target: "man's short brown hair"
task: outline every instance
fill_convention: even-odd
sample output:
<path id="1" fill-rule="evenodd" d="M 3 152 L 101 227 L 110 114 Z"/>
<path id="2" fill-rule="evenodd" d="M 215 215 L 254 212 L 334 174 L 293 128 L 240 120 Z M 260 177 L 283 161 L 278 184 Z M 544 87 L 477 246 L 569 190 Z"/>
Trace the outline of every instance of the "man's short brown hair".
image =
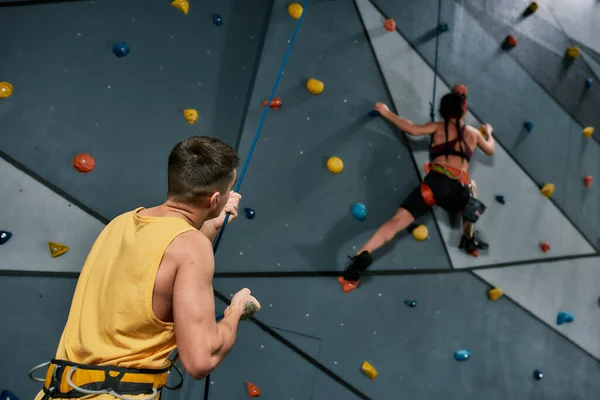
<path id="1" fill-rule="evenodd" d="M 223 193 L 227 190 L 233 176 L 233 171 L 239 164 L 239 158 L 234 149 L 222 140 L 213 137 L 201 136 L 194 136 L 179 142 L 171 151 L 168 162 L 168 197 L 176 201 L 193 204 L 200 200 L 202 196 L 209 195 L 216 191 Z"/>

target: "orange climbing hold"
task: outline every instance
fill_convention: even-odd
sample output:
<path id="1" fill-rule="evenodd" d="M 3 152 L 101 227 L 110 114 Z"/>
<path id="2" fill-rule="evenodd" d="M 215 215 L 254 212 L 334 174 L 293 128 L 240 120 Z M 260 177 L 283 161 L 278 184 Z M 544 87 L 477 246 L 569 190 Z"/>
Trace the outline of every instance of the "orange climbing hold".
<path id="1" fill-rule="evenodd" d="M 384 27 L 387 31 L 392 32 L 396 30 L 396 24 L 394 20 L 393 19 L 389 19 L 385 21 L 384 26 Z"/>
<path id="2" fill-rule="evenodd" d="M 91 171 L 95 168 L 95 160 L 92 156 L 88 154 L 84 154 L 80 153 L 74 158 L 73 163 L 74 168 L 78 171 L 83 173 L 87 173 Z"/>
<path id="3" fill-rule="evenodd" d="M 550 244 L 547 242 L 543 242 L 539 244 L 541 245 L 540 246 L 541 250 L 545 253 L 550 250 Z"/>
<path id="4" fill-rule="evenodd" d="M 342 290 L 344 293 L 348 293 L 354 290 L 358 287 L 359 283 L 359 281 L 349 281 L 345 280 L 342 276 L 337 278 L 338 282 L 342 285 Z"/>
<path id="5" fill-rule="evenodd" d="M 53 242 L 48 242 L 50 252 L 52 257 L 55 258 L 68 252 L 69 248 L 68 246 Z"/>
<path id="6" fill-rule="evenodd" d="M 593 177 L 591 176 L 585 176 L 584 179 L 584 183 L 587 188 L 588 188 L 592 185 L 593 179 Z"/>
<path id="7" fill-rule="evenodd" d="M 505 40 L 504 45 L 505 49 L 506 47 L 507 49 L 516 47 L 518 44 L 518 42 L 515 36 L 511 35 L 508 35 Z"/>
<path id="8" fill-rule="evenodd" d="M 279 109 L 282 105 L 282 101 L 279 97 L 275 97 L 271 102 L 269 106 L 271 109 L 275 110 Z M 268 104 L 268 100 L 265 100 L 262 105 L 266 107 Z"/>
<path id="9" fill-rule="evenodd" d="M 248 395 L 251 397 L 257 397 L 261 395 L 260 390 L 257 386 L 250 382 L 246 382 L 247 386 Z"/>

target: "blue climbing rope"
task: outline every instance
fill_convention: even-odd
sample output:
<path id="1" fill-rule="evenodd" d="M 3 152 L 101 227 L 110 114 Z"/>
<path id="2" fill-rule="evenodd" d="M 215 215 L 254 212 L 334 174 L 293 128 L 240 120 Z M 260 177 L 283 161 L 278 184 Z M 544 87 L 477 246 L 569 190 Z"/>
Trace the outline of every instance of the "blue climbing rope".
<path id="1" fill-rule="evenodd" d="M 270 108 L 269 106 L 271 103 L 274 97 L 286 65 L 301 24 L 303 20 L 309 0 L 305 0 L 303 7 L 303 11 L 296 25 L 274 85 L 269 98 L 265 107 L 251 146 L 233 191 L 238 192 L 243 180 L 260 135 L 262 131 L 267 114 Z M 231 214 L 227 213 L 224 221 L 213 247 L 214 253 L 216 253 L 227 225 L 230 215 Z M 204 400 L 208 400 L 209 389 L 210 385 L 210 373 L 205 379 Z M 223 313 L 216 316 L 217 323 L 223 318 Z"/>
<path id="2" fill-rule="evenodd" d="M 441 5 L 442 1 L 438 0 L 438 11 L 436 31 L 436 35 L 435 56 L 434 65 L 433 92 L 432 101 L 430 104 L 430 113 L 431 121 L 434 122 L 435 118 L 434 106 L 436 101 L 436 92 L 438 69 L 438 60 L 439 46 L 439 42 L 441 19 Z"/>

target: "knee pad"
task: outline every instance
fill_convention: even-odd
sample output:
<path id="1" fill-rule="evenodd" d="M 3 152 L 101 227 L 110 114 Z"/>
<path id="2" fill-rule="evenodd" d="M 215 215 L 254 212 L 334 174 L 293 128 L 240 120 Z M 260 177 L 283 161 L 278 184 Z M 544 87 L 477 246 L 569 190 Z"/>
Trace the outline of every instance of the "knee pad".
<path id="1" fill-rule="evenodd" d="M 421 188 L 420 186 L 421 191 L 421 195 L 424 201 L 427 205 L 428 207 L 432 207 L 435 205 L 435 201 L 433 193 L 431 189 L 427 184 L 423 183 L 421 183 Z"/>
<path id="2" fill-rule="evenodd" d="M 469 197 L 469 199 L 463 211 L 463 218 L 468 221 L 473 223 L 477 222 L 478 218 L 482 215 L 486 208 L 486 207 L 482 202 L 477 199 L 473 197 Z"/>

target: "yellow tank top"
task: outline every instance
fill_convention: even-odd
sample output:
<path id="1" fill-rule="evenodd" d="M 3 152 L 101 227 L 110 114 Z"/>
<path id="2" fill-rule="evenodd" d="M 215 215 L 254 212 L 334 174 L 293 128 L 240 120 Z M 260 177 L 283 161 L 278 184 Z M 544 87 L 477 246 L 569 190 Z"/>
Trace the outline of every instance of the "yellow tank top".
<path id="1" fill-rule="evenodd" d="M 154 314 L 152 304 L 154 284 L 161 260 L 168 245 L 180 234 L 195 229 L 182 219 L 170 217 L 150 217 L 138 215 L 143 206 L 117 217 L 106 226 L 95 242 L 86 260 L 77 283 L 67 322 L 62 334 L 56 354 L 56 358 L 83 364 L 108 365 L 130 368 L 162 369 L 169 365 L 167 358 L 176 347 L 173 324 L 160 321 Z M 93 398 L 115 398 L 104 395 Z"/>

